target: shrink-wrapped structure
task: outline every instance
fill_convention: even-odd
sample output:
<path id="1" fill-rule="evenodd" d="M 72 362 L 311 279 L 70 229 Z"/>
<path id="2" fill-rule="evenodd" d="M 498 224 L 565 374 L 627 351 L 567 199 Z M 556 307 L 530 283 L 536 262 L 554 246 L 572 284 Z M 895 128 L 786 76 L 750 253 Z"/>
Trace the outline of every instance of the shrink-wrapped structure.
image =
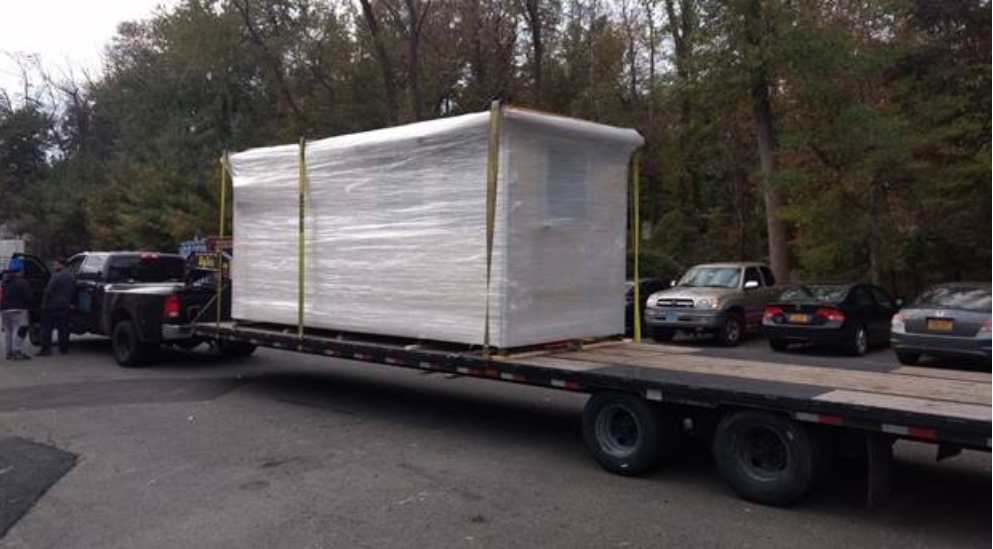
<path id="1" fill-rule="evenodd" d="M 635 131 L 509 107 L 501 110 L 491 275 L 487 284 L 487 166 L 490 113 L 470 114 L 309 142 L 305 150 L 307 186 L 304 226 L 304 323 L 306 327 L 468 344 L 483 344 L 488 286 L 490 345 L 508 348 L 572 339 L 623 333 L 628 160 L 643 140 Z M 295 325 L 298 319 L 299 145 L 251 149 L 229 157 L 234 191 L 233 317 L 238 320 Z"/>

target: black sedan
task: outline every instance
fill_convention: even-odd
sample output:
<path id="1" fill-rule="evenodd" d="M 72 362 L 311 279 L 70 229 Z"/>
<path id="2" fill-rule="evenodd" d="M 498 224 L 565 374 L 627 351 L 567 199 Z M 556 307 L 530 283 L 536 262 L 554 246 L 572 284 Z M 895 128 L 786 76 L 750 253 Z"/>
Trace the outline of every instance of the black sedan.
<path id="1" fill-rule="evenodd" d="M 883 289 L 867 284 L 808 284 L 793 287 L 785 292 L 765 309 L 762 328 L 771 348 L 777 351 L 784 351 L 791 342 L 803 342 L 837 347 L 852 355 L 860 356 L 866 353 L 871 345 L 889 343 L 891 319 L 899 306 Z"/>
<path id="2" fill-rule="evenodd" d="M 891 343 L 901 364 L 916 365 L 924 355 L 942 358 L 969 358 L 982 361 L 989 365 L 991 358 L 991 285 L 987 283 L 969 283 L 962 282 L 937 285 L 928 289 L 910 305 L 893 317 Z"/>

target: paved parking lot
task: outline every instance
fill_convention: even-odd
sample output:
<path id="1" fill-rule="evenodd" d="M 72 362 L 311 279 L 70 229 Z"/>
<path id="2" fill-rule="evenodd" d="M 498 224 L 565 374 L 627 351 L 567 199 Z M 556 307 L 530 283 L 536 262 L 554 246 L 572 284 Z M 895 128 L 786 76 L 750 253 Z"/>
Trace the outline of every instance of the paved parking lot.
<path id="1" fill-rule="evenodd" d="M 930 446 L 898 444 L 897 482 L 891 497 L 878 509 L 863 508 L 863 478 L 856 467 L 845 468 L 817 493 L 792 509 L 763 508 L 738 500 L 719 478 L 703 445 L 692 446 L 672 464 L 644 478 L 622 478 L 602 472 L 585 453 L 579 430 L 580 395 L 263 350 L 245 361 L 227 361 L 202 354 L 170 352 L 154 366 L 133 370 L 119 368 L 110 360 L 105 340 L 76 341 L 72 356 L 0 363 L 0 454 L 15 441 L 20 452 L 51 449 L 50 461 L 68 468 L 0 539 L 1 548 L 70 547 L 132 548 L 157 547 L 715 547 L 989 547 L 990 454 L 972 452 L 935 464 Z M 739 349 L 718 349 L 696 341 L 679 343 L 705 354 L 838 367 L 855 364 L 883 370 L 897 365 L 888 349 L 858 359 L 804 350 L 784 355 L 770 353 L 762 340 L 752 339 Z M 14 508 L 5 502 L 22 468 L 0 466 L 0 514 Z"/>

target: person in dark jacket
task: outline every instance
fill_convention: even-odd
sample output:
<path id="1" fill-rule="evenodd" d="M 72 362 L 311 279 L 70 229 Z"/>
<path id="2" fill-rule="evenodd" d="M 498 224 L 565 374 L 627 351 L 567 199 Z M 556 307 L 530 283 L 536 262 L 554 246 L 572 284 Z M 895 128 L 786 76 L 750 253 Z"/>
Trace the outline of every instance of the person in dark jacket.
<path id="1" fill-rule="evenodd" d="M 42 302 L 41 339 L 41 348 L 37 356 L 46 356 L 52 354 L 52 330 L 57 328 L 58 332 L 59 351 L 64 355 L 69 354 L 69 328 L 70 310 L 76 287 L 76 282 L 72 273 L 64 267 L 62 260 L 57 260 L 52 263 L 55 273 L 50 279 L 44 291 Z"/>
<path id="2" fill-rule="evenodd" d="M 2 295 L 0 295 L 0 316 L 2 316 L 2 327 L 4 335 L 4 346 L 7 360 L 24 360 L 30 358 L 21 351 L 28 328 L 28 315 L 31 304 L 31 287 L 21 274 L 21 261 L 16 257 L 11 262 L 8 270 L 4 272 L 2 284 Z"/>

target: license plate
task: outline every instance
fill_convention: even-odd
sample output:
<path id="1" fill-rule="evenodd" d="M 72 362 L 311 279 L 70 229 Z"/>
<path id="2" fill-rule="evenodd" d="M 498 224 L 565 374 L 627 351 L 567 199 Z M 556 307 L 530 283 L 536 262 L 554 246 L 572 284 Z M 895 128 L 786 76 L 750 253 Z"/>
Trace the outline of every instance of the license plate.
<path id="1" fill-rule="evenodd" d="M 676 322 L 679 320 L 678 315 L 677 313 L 668 313 L 666 316 L 666 320 L 669 322 Z"/>
<path id="2" fill-rule="evenodd" d="M 198 268 L 207 270 L 216 268 L 216 256 L 208 255 L 200 255 L 196 257 Z"/>
<path id="3" fill-rule="evenodd" d="M 795 323 L 808 323 L 810 320 L 810 315 L 806 314 L 789 314 L 788 317 L 788 322 Z"/>
<path id="4" fill-rule="evenodd" d="M 953 327 L 953 320 L 949 319 L 927 319 L 927 329 L 933 331 L 948 332 L 952 331 Z"/>

